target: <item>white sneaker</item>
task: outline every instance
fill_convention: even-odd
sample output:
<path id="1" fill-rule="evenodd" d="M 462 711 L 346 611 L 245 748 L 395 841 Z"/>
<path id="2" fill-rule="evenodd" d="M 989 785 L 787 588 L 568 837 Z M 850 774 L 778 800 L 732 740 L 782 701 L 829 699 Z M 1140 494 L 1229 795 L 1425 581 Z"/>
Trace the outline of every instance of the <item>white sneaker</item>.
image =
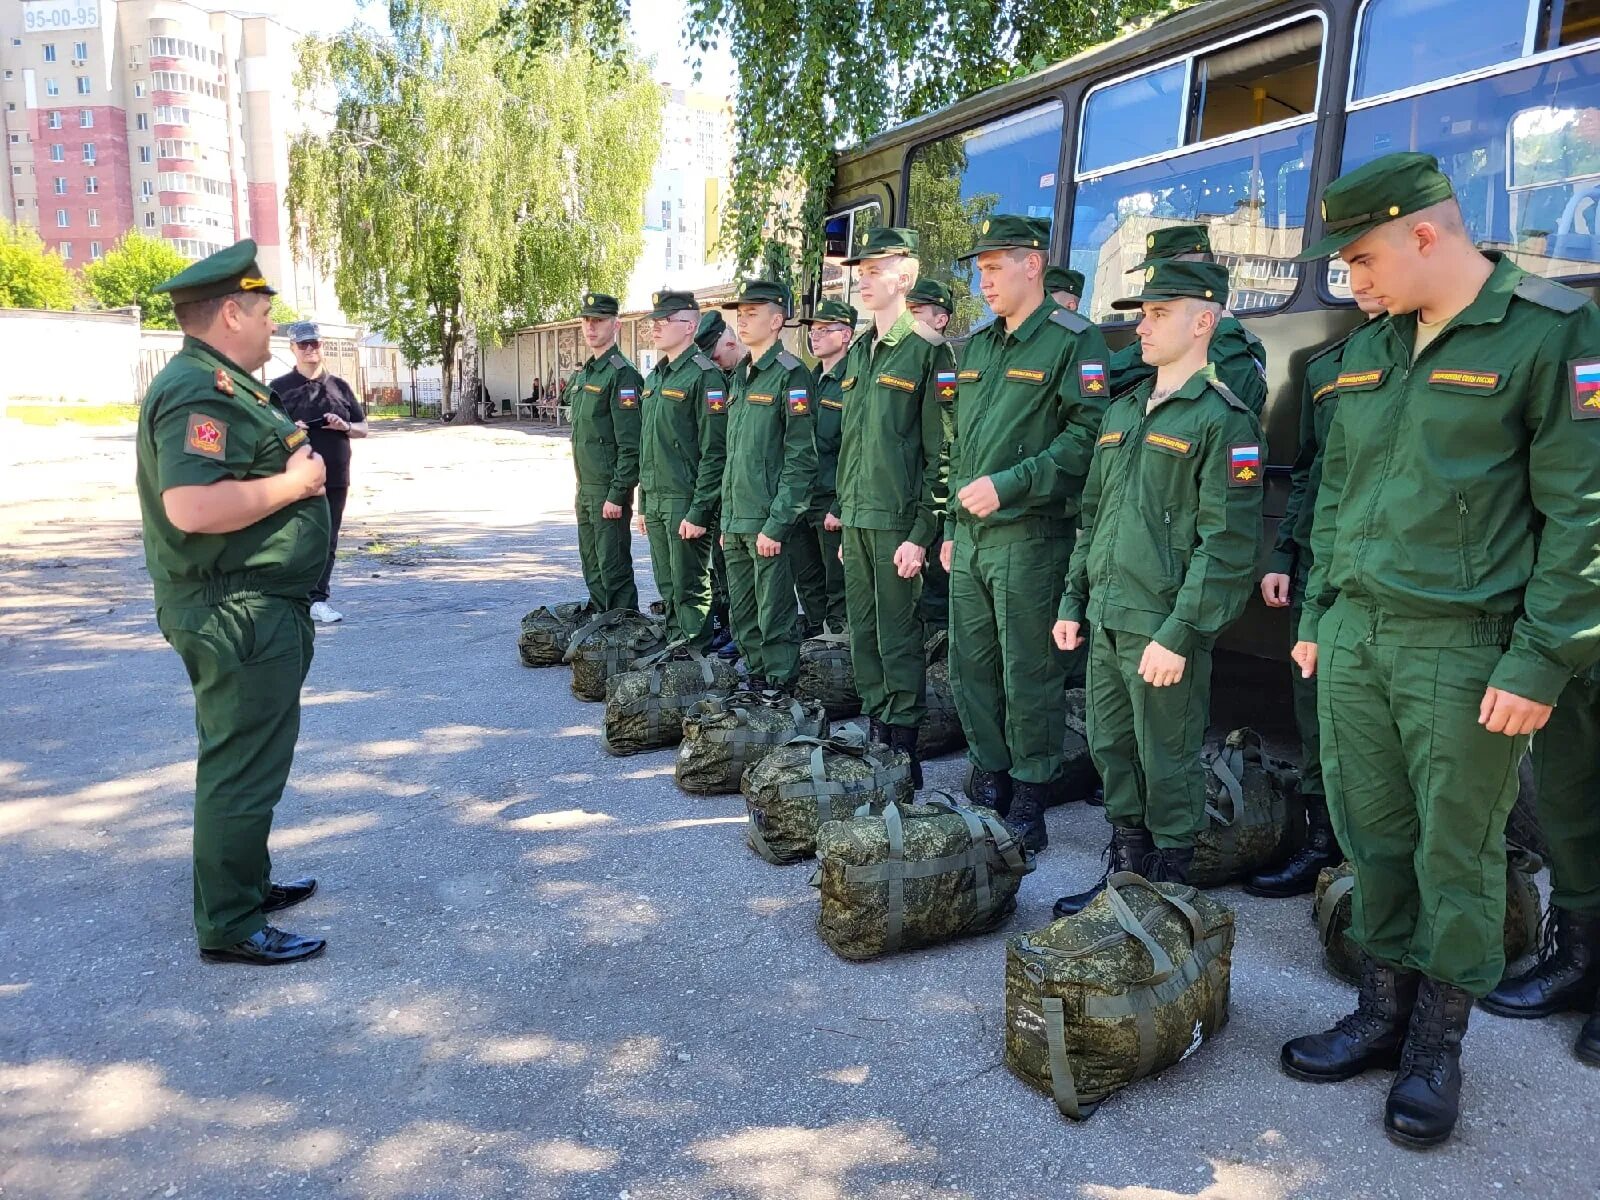
<path id="1" fill-rule="evenodd" d="M 325 601 L 313 602 L 310 608 L 310 616 L 314 622 L 323 623 L 336 623 L 342 621 L 343 617 L 341 613 L 334 609 Z"/>

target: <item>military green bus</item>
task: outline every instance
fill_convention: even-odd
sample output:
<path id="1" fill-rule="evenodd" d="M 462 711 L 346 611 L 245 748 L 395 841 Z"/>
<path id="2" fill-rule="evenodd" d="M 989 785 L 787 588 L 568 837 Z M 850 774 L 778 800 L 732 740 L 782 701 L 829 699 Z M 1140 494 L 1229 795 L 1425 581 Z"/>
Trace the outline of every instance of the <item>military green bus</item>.
<path id="1" fill-rule="evenodd" d="M 1133 320 L 1109 306 L 1138 283 L 1126 272 L 1141 259 L 1147 234 L 1165 225 L 1203 223 L 1232 278 L 1231 309 L 1269 350 L 1267 544 L 1274 537 L 1298 440 L 1298 386 L 1308 354 L 1360 320 L 1340 261 L 1300 265 L 1292 257 L 1322 230 L 1314 198 L 1338 174 L 1394 150 L 1434 153 L 1455 185 L 1468 226 L 1483 249 L 1502 252 L 1530 271 L 1586 287 L 1600 282 L 1600 0 L 1212 0 L 1180 11 L 1149 28 L 912 121 L 841 155 L 828 211 L 820 295 L 850 299 L 856 280 L 841 261 L 862 229 L 885 222 L 916 227 L 922 234 L 923 270 L 951 282 L 961 300 L 950 331 L 956 336 L 989 318 L 968 265 L 953 261 L 986 215 L 1001 212 L 1053 217 L 1052 260 L 1083 271 L 1087 281 L 1081 311 L 1103 325 L 1113 347 L 1130 340 Z M 1239 648 L 1282 657 L 1287 632 L 1257 604 L 1228 640 Z"/>

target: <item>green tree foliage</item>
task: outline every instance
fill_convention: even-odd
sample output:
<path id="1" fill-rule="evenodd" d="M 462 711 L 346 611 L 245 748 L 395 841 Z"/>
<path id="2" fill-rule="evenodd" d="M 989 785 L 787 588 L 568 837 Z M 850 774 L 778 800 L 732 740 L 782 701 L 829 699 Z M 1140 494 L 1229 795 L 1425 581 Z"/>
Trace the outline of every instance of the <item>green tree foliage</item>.
<path id="1" fill-rule="evenodd" d="M 299 322 L 305 319 L 302 314 L 288 303 L 280 293 L 272 296 L 270 312 L 271 318 L 276 325 L 282 326 Z"/>
<path id="2" fill-rule="evenodd" d="M 960 137 L 951 137 L 932 144 L 918 154 L 910 168 L 908 184 L 908 209 L 919 214 L 917 223 L 920 240 L 922 271 L 950 285 L 956 306 L 947 332 L 954 337 L 966 332 L 987 311 L 972 290 L 976 260 L 956 258 L 971 248 L 973 228 L 994 212 L 999 196 L 994 193 L 982 193 L 963 199 L 960 186 L 968 162 Z"/>
<path id="3" fill-rule="evenodd" d="M 155 286 L 174 276 L 191 264 L 172 244 L 134 230 L 130 232 L 99 260 L 86 266 L 83 272 L 84 283 L 93 299 L 103 308 L 140 307 L 142 326 L 170 330 L 178 328 L 170 296 L 152 292 Z"/>
<path id="4" fill-rule="evenodd" d="M 740 70 L 735 109 L 737 152 L 723 235 L 743 267 L 764 259 L 763 243 L 775 239 L 797 246 L 807 275 L 815 269 L 821 252 L 821 227 L 836 149 L 862 142 L 901 122 L 1046 66 L 1118 35 L 1131 25 L 1181 6 L 1186 0 L 1032 0 L 896 0 L 892 3 L 862 3 L 858 0 L 687 0 L 688 40 L 702 55 L 714 45 L 727 45 Z"/>
<path id="5" fill-rule="evenodd" d="M 50 251 L 32 228 L 0 219 L 0 307 L 51 309 L 72 309 L 78 300 L 79 284 L 71 270 L 59 256 Z"/>
<path id="6" fill-rule="evenodd" d="M 320 261 L 332 264 L 340 305 L 397 343 L 410 364 L 442 360 L 449 408 L 453 361 L 471 330 L 492 339 L 512 327 L 568 314 L 584 289 L 621 290 L 642 246 L 643 202 L 659 144 L 661 93 L 648 75 L 610 43 L 585 41 L 588 5 L 560 0 L 532 37 L 503 27 L 500 0 L 390 0 L 388 35 L 360 28 L 303 44 L 299 84 L 313 93 L 334 94 L 334 126 L 328 133 L 301 135 L 291 147 L 288 205 Z"/>

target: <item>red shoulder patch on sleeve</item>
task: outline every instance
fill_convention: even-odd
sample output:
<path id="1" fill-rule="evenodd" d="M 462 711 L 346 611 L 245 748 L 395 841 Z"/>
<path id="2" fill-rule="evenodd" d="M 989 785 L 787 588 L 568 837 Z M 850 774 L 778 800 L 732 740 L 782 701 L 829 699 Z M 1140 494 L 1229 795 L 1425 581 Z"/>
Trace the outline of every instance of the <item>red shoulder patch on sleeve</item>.
<path id="1" fill-rule="evenodd" d="M 186 453 L 210 458 L 221 459 L 225 457 L 226 442 L 228 427 L 226 423 L 200 413 L 194 413 L 189 416 L 184 448 Z"/>

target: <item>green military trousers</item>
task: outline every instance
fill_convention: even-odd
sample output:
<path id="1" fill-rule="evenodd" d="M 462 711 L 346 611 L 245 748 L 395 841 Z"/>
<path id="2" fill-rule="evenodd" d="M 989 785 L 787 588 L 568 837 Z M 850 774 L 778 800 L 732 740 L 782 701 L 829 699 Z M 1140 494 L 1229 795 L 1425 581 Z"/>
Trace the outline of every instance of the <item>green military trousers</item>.
<path id="1" fill-rule="evenodd" d="M 603 487 L 579 487 L 575 501 L 579 550 L 583 573 L 592 604 L 602 611 L 638 608 L 638 595 L 634 575 L 631 542 L 631 504 L 623 504 L 621 518 L 608 519 L 603 516 L 603 506 L 607 499 L 607 489 Z"/>
<path id="2" fill-rule="evenodd" d="M 1552 904 L 1568 910 L 1592 913 L 1600 911 L 1600 682 L 1589 676 L 1570 680 L 1545 728 L 1533 736 L 1532 750 L 1540 823 L 1548 841 Z"/>
<path id="3" fill-rule="evenodd" d="M 842 532 L 846 603 L 855 684 L 865 715 L 889 725 L 918 727 L 925 715 L 926 658 L 918 607 L 922 578 L 901 579 L 892 557 L 906 539 L 903 532 L 846 527 Z"/>
<path id="4" fill-rule="evenodd" d="M 1065 720 L 1063 664 L 1053 651 L 1051 636 L 1073 538 L 1017 535 L 1020 531 L 1005 529 L 977 540 L 962 526 L 955 535 L 949 586 L 949 657 L 952 685 L 972 764 L 982 771 L 1008 771 L 1016 781 L 1049 784 L 1061 771 Z"/>
<path id="5" fill-rule="evenodd" d="M 224 948 L 249 937 L 268 923 L 261 910 L 270 884 L 268 841 L 274 810 L 289 776 L 299 730 L 301 688 L 312 659 L 314 634 L 307 601 L 279 597 L 253 596 L 230 599 L 206 608 L 161 608 L 156 615 L 161 632 L 181 657 L 193 689 L 198 742 L 193 843 L 193 908 L 200 948 Z"/>
<path id="6" fill-rule="evenodd" d="M 1478 722 L 1481 701 L 1510 631 L 1510 620 L 1402 620 L 1372 612 L 1341 598 L 1319 623 L 1319 704 L 1325 781 L 1334 829 L 1355 870 L 1351 935 L 1375 959 L 1413 969 L 1481 997 L 1498 984 L 1503 973 L 1506 861 L 1503 832 L 1518 789 L 1517 766 L 1529 739 L 1487 732 Z"/>
<path id="7" fill-rule="evenodd" d="M 711 562 L 711 578 L 712 610 L 714 617 L 720 619 L 725 627 L 731 628 L 729 613 L 726 558 L 720 536 L 712 537 Z"/>
<path id="8" fill-rule="evenodd" d="M 1298 666 L 1291 661 L 1290 666 L 1293 715 L 1302 747 L 1302 760 L 1297 791 L 1303 796 L 1325 797 L 1325 787 L 1321 763 L 1322 744 L 1320 720 L 1317 707 L 1318 676 L 1306 679 Z M 1290 631 L 1298 630 L 1310 565 L 1308 560 L 1297 568 L 1292 580 L 1290 619 Z"/>
<path id="9" fill-rule="evenodd" d="M 799 639 L 792 566 L 787 545 L 781 553 L 771 558 L 759 556 L 756 547 L 757 533 L 727 533 L 723 536 L 732 633 L 751 673 L 783 687 L 793 683 L 799 671 Z"/>
<path id="10" fill-rule="evenodd" d="M 1138 667 L 1150 637 L 1096 626 L 1091 628 L 1087 675 L 1087 738 L 1091 757 L 1103 780 L 1106 817 L 1114 826 L 1148 829 L 1157 848 L 1191 848 L 1205 821 L 1206 788 L 1201 753 L 1209 715 L 1212 657 L 1209 645 L 1195 647 L 1188 656 L 1181 681 L 1159 689 L 1144 682 Z"/>
<path id="11" fill-rule="evenodd" d="M 685 640 L 702 649 L 710 642 L 711 583 L 710 576 L 711 549 L 718 532 L 713 526 L 698 539 L 684 540 L 677 532 L 690 507 L 689 499 L 661 498 L 650 496 L 644 514 L 655 581 L 663 602 L 670 638 Z"/>
<path id="12" fill-rule="evenodd" d="M 786 549 L 791 552 L 797 591 L 805 624 L 811 628 L 826 627 L 835 632 L 842 631 L 846 623 L 844 569 L 840 558 L 841 532 L 825 530 L 823 523 L 825 512 L 808 513 L 793 529 Z"/>

